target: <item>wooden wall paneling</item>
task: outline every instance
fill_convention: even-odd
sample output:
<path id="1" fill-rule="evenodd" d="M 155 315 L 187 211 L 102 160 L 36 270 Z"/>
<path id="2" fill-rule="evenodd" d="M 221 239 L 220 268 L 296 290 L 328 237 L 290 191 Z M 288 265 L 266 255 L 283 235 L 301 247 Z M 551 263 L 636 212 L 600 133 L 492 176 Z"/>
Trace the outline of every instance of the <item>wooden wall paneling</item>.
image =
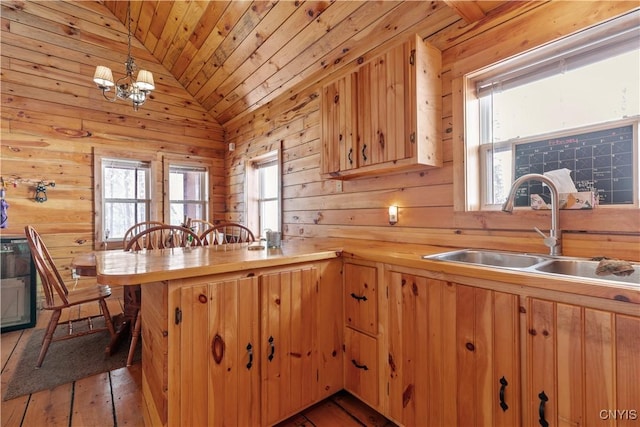
<path id="1" fill-rule="evenodd" d="M 275 31 L 281 26 L 291 13 L 290 9 L 296 10 L 300 5 L 300 3 L 290 2 L 278 2 L 268 10 L 267 19 L 261 19 L 254 29 L 253 34 L 256 37 L 245 37 L 234 51 L 227 56 L 224 65 L 214 70 L 210 69 L 207 70 L 208 79 L 202 83 L 202 88 L 198 91 L 204 94 L 221 99 L 225 96 L 226 91 L 214 89 L 227 80 L 233 74 L 248 73 L 251 68 L 255 63 L 267 47 L 266 44 L 271 43 L 274 48 L 278 47 L 271 37 Z"/>
<path id="2" fill-rule="evenodd" d="M 230 2 L 227 1 L 216 1 L 209 2 L 201 18 L 190 37 L 185 47 L 179 56 L 171 70 L 173 75 L 177 76 L 182 85 L 186 87 L 191 79 L 202 67 L 204 63 L 200 55 L 201 49 L 205 44 L 208 39 L 207 35 L 213 36 L 219 38 L 219 32 L 210 32 L 217 25 L 221 15 L 225 10 Z M 136 35 L 141 35 L 147 32 L 141 29 Z M 212 46 L 209 55 L 214 51 Z M 145 25 L 150 24 L 145 19 Z"/>
<path id="3" fill-rule="evenodd" d="M 291 85 L 291 78 L 295 79 L 300 70 L 300 63 L 295 63 L 303 57 L 317 54 L 314 45 L 318 38 L 318 33 L 324 34 L 333 32 L 334 28 L 331 23 L 342 21 L 361 5 L 353 2 L 338 2 L 330 5 L 326 3 L 305 4 L 304 7 L 296 9 L 281 27 L 279 33 L 283 33 L 285 27 L 290 27 L 290 34 L 296 34 L 286 41 L 274 38 L 261 46 L 259 50 L 276 48 L 273 43 L 277 43 L 276 54 L 257 57 L 270 59 L 259 64 L 252 63 L 248 75 L 241 77 L 236 73 L 220 87 L 222 98 L 218 96 L 209 98 L 214 104 L 208 101 L 203 102 L 204 107 L 220 114 L 220 121 L 225 122 L 246 109 L 247 102 L 251 103 L 255 100 L 260 100 L 284 83 Z M 241 83 L 253 88 L 256 82 L 263 82 L 253 92 L 241 97 L 236 93 L 226 90 L 237 87 Z M 294 73 L 287 67 L 293 67 Z"/>
<path id="4" fill-rule="evenodd" d="M 462 115 L 462 106 L 457 103 L 454 93 L 460 90 L 453 79 L 456 74 L 451 71 L 457 63 L 455 55 L 448 53 L 448 60 L 443 66 L 443 134 L 445 166 L 440 170 L 408 175 L 382 175 L 378 177 L 344 182 L 339 186 L 321 181 L 318 173 L 312 169 L 292 171 L 283 177 L 285 204 L 285 230 L 293 236 L 331 235 L 336 237 L 375 238 L 386 240 L 397 240 L 399 235 L 420 242 L 429 241 L 435 231 L 435 242 L 443 244 L 448 242 L 453 245 L 492 247 L 498 248 L 502 245 L 544 253 L 548 252 L 530 231 L 535 226 L 546 226 L 550 219 L 547 212 L 518 211 L 512 215 L 496 212 L 452 212 L 454 205 L 458 207 L 462 189 L 454 177 L 464 168 L 463 157 L 455 152 L 463 149 L 463 134 L 454 119 Z M 618 239 L 623 242 L 617 251 L 633 259 L 639 258 L 625 240 L 612 232 L 632 233 L 631 240 L 635 241 L 634 230 L 640 230 L 640 223 L 634 210 L 605 209 L 588 212 L 561 212 L 561 224 L 565 230 L 604 231 L 614 247 Z M 250 131 L 253 145 L 273 128 L 272 123 L 277 120 L 285 124 L 284 113 L 294 108 L 300 97 L 312 92 L 316 85 L 266 105 L 244 121 L 240 118 L 227 123 L 229 135 L 247 135 Z M 528 4 L 510 5 L 506 13 L 508 18 L 490 13 L 486 19 L 472 28 L 446 29 L 441 33 L 459 34 L 445 41 L 462 58 L 474 53 L 461 45 L 474 42 L 474 37 L 462 37 L 465 31 L 480 34 L 478 27 L 488 31 L 487 38 L 492 39 L 492 31 L 504 31 L 502 27 L 515 25 L 511 20 L 525 21 L 530 13 L 544 14 L 545 4 Z M 400 227 L 386 228 L 384 208 L 387 201 L 371 194 L 363 197 L 354 193 L 387 189 L 390 193 L 378 192 L 389 197 L 396 193 L 407 205 L 400 207 Z M 423 201 L 438 195 L 437 188 L 443 184 L 453 184 L 443 206 L 434 207 L 432 202 Z M 445 39 L 437 33 L 426 38 L 444 50 Z M 436 229 L 440 227 L 461 233 L 441 239 Z M 574 244 L 568 236 L 567 251 L 577 251 L 579 243 Z M 610 215 L 621 221 L 617 224 L 597 219 Z M 369 196 L 373 202 L 366 207 L 360 201 Z M 356 66 L 352 64 L 340 72 L 347 73 Z M 416 190 L 413 194 L 405 188 L 414 185 Z M 317 129 L 319 124 L 310 121 L 311 129 Z M 616 5 L 613 14 L 625 7 Z M 607 253 L 615 253 L 615 249 L 607 247 Z M 502 238 L 496 239 L 496 235 L 512 236 Z M 369 228 L 378 223 L 382 228 Z M 238 145 L 242 146 L 241 139 L 236 139 Z M 422 232 L 416 228 L 428 228 Z M 493 44 L 485 43 L 488 48 Z"/>
<path id="5" fill-rule="evenodd" d="M 634 8 L 626 2 L 612 1 L 595 2 L 580 2 L 575 4 L 564 2 L 547 2 L 526 13 L 515 16 L 511 20 L 504 22 L 488 31 L 478 34 L 464 42 L 443 50 L 443 68 L 451 67 L 454 78 L 552 41 L 579 31 L 585 28 L 625 13 Z M 521 34 L 517 39 L 513 34 Z M 554 27 L 548 26 L 551 21 Z M 541 32 L 542 27 L 547 30 Z"/>
<path id="6" fill-rule="evenodd" d="M 126 27 L 101 4 L 81 2 L 23 2 L 11 1 L 0 4 L 2 15 L 1 59 L 2 71 L 1 151 L 3 177 L 18 180 L 17 187 L 7 187 L 9 227 L 1 233 L 22 234 L 26 224 L 33 224 L 52 247 L 55 261 L 67 284 L 73 285 L 69 263 L 75 255 L 91 251 L 94 246 L 93 150 L 100 147 L 130 151 L 132 147 L 153 154 L 161 152 L 187 156 L 199 155 L 213 160 L 215 165 L 212 181 L 214 215 L 223 216 L 226 191 L 223 155 L 225 146 L 223 129 L 139 42 L 132 40 L 132 53 L 139 65 L 153 72 L 157 88 L 137 113 L 125 102 L 108 103 L 91 80 L 96 63 L 111 66 L 116 78 L 124 75 L 123 63 L 127 50 Z M 48 201 L 40 204 L 34 201 L 34 181 L 55 180 L 57 186 L 47 189 Z M 134 1 L 132 13 L 155 13 L 155 10 L 140 10 Z M 96 283 L 91 278 L 78 281 L 80 287 Z M 154 189 L 161 195 L 161 180 Z M 162 196 L 153 200 L 161 208 Z"/>
<path id="7" fill-rule="evenodd" d="M 250 2 L 234 2 L 232 1 L 227 4 L 224 11 L 215 25 L 215 30 L 209 36 L 198 53 L 199 59 L 196 65 L 200 68 L 191 82 L 187 84 L 185 81 L 185 86 L 190 93 L 195 93 L 195 97 L 203 106 L 205 100 L 210 97 L 210 93 L 203 93 L 202 89 L 207 85 L 207 81 L 212 75 L 219 64 L 211 64 L 207 62 L 210 57 L 215 58 L 217 53 L 224 41 L 224 37 L 229 36 L 233 31 L 234 25 L 241 20 L 242 17 L 250 6 Z M 202 50 L 205 55 L 199 55 Z M 203 63 L 200 65 L 200 57 Z"/>

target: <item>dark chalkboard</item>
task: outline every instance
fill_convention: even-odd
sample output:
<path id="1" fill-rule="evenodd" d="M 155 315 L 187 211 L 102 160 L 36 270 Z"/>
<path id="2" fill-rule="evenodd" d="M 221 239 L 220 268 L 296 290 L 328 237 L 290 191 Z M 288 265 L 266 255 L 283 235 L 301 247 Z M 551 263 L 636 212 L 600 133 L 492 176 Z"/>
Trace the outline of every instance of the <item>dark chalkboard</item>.
<path id="1" fill-rule="evenodd" d="M 621 204 L 633 204 L 635 188 L 634 181 L 634 124 L 621 126 L 548 139 L 518 143 L 514 144 L 515 179 L 529 173 L 540 173 L 565 168 L 571 170 L 571 176 L 578 191 L 593 191 L 597 193 L 600 205 Z M 530 182 L 522 185 L 517 195 L 516 206 L 529 206 L 529 194 L 546 194 L 548 199 L 548 189 L 538 182 Z"/>

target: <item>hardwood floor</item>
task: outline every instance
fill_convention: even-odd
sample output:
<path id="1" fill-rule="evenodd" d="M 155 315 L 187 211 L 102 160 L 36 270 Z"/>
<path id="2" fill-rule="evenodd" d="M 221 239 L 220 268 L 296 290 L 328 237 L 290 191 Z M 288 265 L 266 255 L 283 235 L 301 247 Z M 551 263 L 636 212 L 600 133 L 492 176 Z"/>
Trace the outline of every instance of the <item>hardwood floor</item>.
<path id="1" fill-rule="evenodd" d="M 128 368 L 123 368 L 89 377 L 48 390 L 2 402 L 0 408 L 1 427 L 61 426 L 78 427 L 105 426 L 143 426 L 141 383 L 141 364 L 136 364 Z M 312 426 L 319 427 L 352 426 L 391 427 L 395 425 L 348 393 L 343 391 L 279 424 L 278 427 Z M 0 347 L 2 367 L 1 384 L 2 396 L 26 342 L 34 329 L 3 333 L 0 338 Z M 121 307 L 120 300 L 112 297 L 109 302 L 111 313 L 118 313 Z M 36 328 L 44 328 L 48 320 L 47 313 L 40 311 Z"/>

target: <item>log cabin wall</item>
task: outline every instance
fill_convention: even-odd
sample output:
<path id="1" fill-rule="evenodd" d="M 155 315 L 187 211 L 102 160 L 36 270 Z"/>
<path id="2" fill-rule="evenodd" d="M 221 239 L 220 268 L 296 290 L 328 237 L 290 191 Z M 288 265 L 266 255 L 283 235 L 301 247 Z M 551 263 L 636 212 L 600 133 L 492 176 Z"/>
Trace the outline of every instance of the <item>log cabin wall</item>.
<path id="1" fill-rule="evenodd" d="M 215 219 L 223 218 L 225 187 L 223 151 L 224 130 L 145 48 L 132 38 L 132 54 L 139 68 L 149 69 L 154 75 L 156 87 L 149 100 L 136 113 L 130 104 L 120 100 L 113 103 L 106 101 L 91 79 L 97 64 L 111 67 L 116 79 L 125 74 L 124 63 L 127 53 L 127 30 L 104 5 L 97 2 L 2 2 L 2 41 L 2 94 L 1 175 L 8 184 L 7 191 L 9 225 L 1 234 L 24 234 L 24 225 L 31 224 L 41 233 L 66 281 L 72 283 L 69 262 L 75 255 L 94 250 L 94 209 L 93 150 L 138 151 L 156 156 L 162 166 L 162 155 L 188 159 L 204 159 L 214 164 L 210 182 L 211 208 Z M 47 190 L 48 201 L 41 203 L 34 201 L 35 183 L 41 180 L 54 181 L 56 186 Z M 162 174 L 155 186 L 154 209 L 162 216 Z M 81 280 L 80 285 L 88 285 L 91 280 Z"/>
<path id="2" fill-rule="evenodd" d="M 227 197 L 228 219 L 242 221 L 244 208 L 244 163 L 246 159 L 283 146 L 283 231 L 287 238 L 339 237 L 353 239 L 373 239 L 383 241 L 420 243 L 447 246 L 521 250 L 542 253 L 549 251 L 532 228 L 536 226 L 548 229 L 550 223 L 549 212 L 521 211 L 511 215 L 500 212 L 463 212 L 457 207 L 464 198 L 462 179 L 463 137 L 462 102 L 454 103 L 453 89 L 460 90 L 461 77 L 467 73 L 620 15 L 636 7 L 632 2 L 536 2 L 487 18 L 468 26 L 462 21 L 424 38 L 442 51 L 443 135 L 444 166 L 416 172 L 340 181 L 320 179 L 320 97 L 322 85 L 357 68 L 356 58 L 330 76 L 322 76 L 311 85 L 308 81 L 252 114 L 234 119 L 224 124 L 228 142 L 235 142 L 237 149 L 225 157 L 229 191 Z M 564 254 L 576 256 L 603 255 L 640 261 L 640 217 L 638 209 L 599 208 L 592 211 L 561 211 Z M 389 226 L 387 209 L 390 204 L 399 205 L 399 223 Z M 376 45 L 377 36 L 373 33 L 371 40 L 373 54 L 382 47 Z"/>

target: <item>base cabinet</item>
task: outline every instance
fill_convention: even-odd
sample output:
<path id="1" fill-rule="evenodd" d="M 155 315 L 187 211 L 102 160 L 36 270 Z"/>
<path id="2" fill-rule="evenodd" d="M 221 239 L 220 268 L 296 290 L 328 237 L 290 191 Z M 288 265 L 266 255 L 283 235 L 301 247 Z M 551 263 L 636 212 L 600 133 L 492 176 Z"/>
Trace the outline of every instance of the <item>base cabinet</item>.
<path id="1" fill-rule="evenodd" d="M 316 347 L 316 326 L 315 318 L 318 308 L 315 303 L 316 288 L 318 272 L 314 267 L 266 274 L 260 277 L 262 318 L 261 329 L 262 355 L 258 357 L 262 368 L 262 404 L 264 424 L 271 425 L 316 402 L 320 395 L 317 382 L 318 374 Z"/>
<path id="2" fill-rule="evenodd" d="M 341 262 L 327 261 L 282 268 L 155 283 L 143 285 L 143 396 L 146 408 L 145 423 L 152 425 L 190 426 L 211 425 L 265 426 L 275 424 L 343 388 L 343 368 L 341 347 L 343 342 Z"/>
<path id="3" fill-rule="evenodd" d="M 254 426 L 260 424 L 260 364 L 266 343 L 261 339 L 259 327 L 259 277 L 251 277 L 201 284 L 180 289 L 180 305 L 182 312 L 180 347 L 181 357 L 179 383 L 181 405 L 179 411 L 181 425 L 241 425 Z"/>
<path id="4" fill-rule="evenodd" d="M 628 426 L 636 425 L 640 419 L 640 318 L 581 306 L 528 297 L 525 304 L 526 334 L 525 338 L 526 382 L 524 401 L 524 426 L 592 426 L 605 425 Z"/>
<path id="5" fill-rule="evenodd" d="M 456 338 L 457 376 L 457 425 L 484 427 L 516 426 L 520 424 L 521 410 L 519 295 L 456 284 Z"/>
<path id="6" fill-rule="evenodd" d="M 380 409 L 380 392 L 378 384 L 380 374 L 378 356 L 378 343 L 377 339 L 363 333 L 354 330 L 350 328 L 345 328 L 345 353 L 344 357 L 345 365 L 345 389 L 349 391 L 374 408 Z"/>
<path id="7" fill-rule="evenodd" d="M 386 371 L 388 383 L 389 417 L 407 426 L 423 426 L 428 419 L 428 426 L 449 426 L 456 425 L 456 403 L 455 306 L 456 300 L 455 287 L 449 283 L 409 273 L 390 271 L 389 276 L 389 316 L 388 353 Z"/>
<path id="8" fill-rule="evenodd" d="M 382 360 L 383 350 L 381 338 L 384 334 L 384 317 L 380 317 L 380 308 L 386 306 L 379 288 L 381 269 L 374 263 L 363 264 L 350 262 L 344 264 L 344 295 L 344 323 L 345 327 L 343 353 L 344 351 L 344 388 L 378 411 L 384 412 L 384 404 L 382 384 Z"/>

